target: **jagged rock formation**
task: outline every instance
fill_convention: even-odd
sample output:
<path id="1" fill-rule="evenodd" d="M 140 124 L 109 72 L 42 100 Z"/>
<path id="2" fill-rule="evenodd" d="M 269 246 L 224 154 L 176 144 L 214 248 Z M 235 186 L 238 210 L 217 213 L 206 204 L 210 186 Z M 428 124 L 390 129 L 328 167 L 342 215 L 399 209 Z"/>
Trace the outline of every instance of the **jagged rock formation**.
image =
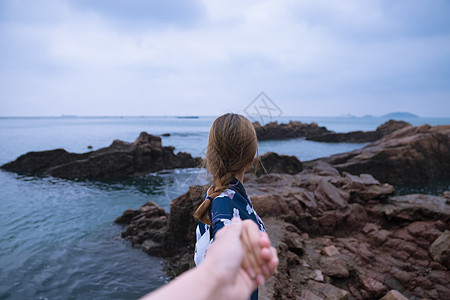
<path id="1" fill-rule="evenodd" d="M 18 173 L 37 175 L 50 175 L 56 177 L 72 179 L 76 178 L 81 179 L 119 178 L 142 175 L 166 169 L 196 167 L 199 163 L 199 158 L 194 158 L 189 154 L 184 152 L 174 153 L 174 147 L 162 147 L 161 138 L 142 132 L 136 141 L 132 143 L 116 140 L 108 147 L 82 154 L 70 153 L 63 149 L 59 149 L 47 151 L 31 152 L 21 156 L 14 161 L 1 166 L 1 169 Z"/>
<path id="2" fill-rule="evenodd" d="M 375 177 L 379 181 L 397 185 L 402 185 L 421 182 L 426 182 L 433 179 L 442 178 L 450 178 L 450 125 L 432 127 L 426 124 L 424 125 L 415 127 L 409 126 L 394 132 L 375 142 L 371 143 L 363 148 L 349 152 L 333 155 L 329 157 L 320 159 L 329 163 L 341 171 L 345 171 L 354 174 L 369 173 Z M 315 161 L 310 162 L 304 162 L 304 165 L 309 166 Z"/>
<path id="3" fill-rule="evenodd" d="M 412 126 L 408 123 L 403 121 L 390 120 L 381 125 L 374 131 L 356 131 L 345 133 L 337 133 L 330 131 L 324 127 L 320 127 L 317 123 L 306 124 L 299 121 L 291 121 L 287 124 L 278 124 L 278 122 L 271 122 L 263 126 L 259 122 L 254 122 L 253 124 L 259 140 L 280 140 L 294 138 L 305 138 L 308 140 L 337 143 L 343 142 L 350 143 L 361 143 L 372 142 L 381 139 L 382 137 L 402 128 Z"/>

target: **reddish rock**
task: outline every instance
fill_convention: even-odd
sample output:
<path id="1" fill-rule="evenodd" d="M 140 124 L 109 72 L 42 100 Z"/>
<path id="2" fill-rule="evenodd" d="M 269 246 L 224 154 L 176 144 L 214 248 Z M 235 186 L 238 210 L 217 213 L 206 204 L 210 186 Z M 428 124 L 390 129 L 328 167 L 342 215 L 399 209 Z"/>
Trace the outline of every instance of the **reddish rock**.
<path id="1" fill-rule="evenodd" d="M 341 278 L 345 278 L 349 276 L 349 272 L 345 262 L 344 262 L 338 258 L 334 257 L 324 257 L 320 259 L 320 265 L 323 273 L 328 276 L 333 277 Z"/>
<path id="2" fill-rule="evenodd" d="M 397 185 L 402 185 L 420 182 L 426 182 L 435 178 L 446 178 L 450 177 L 450 125 L 432 127 L 428 125 L 421 125 L 423 126 L 413 127 L 409 126 L 385 136 L 381 139 L 371 143 L 364 148 L 341 154 L 334 155 L 323 159 L 341 171 L 345 171 L 355 175 L 363 173 L 370 173 L 379 181 Z M 309 165 L 312 163 L 308 162 L 303 164 Z"/>
<path id="3" fill-rule="evenodd" d="M 429 251 L 434 260 L 440 263 L 450 269 L 450 231 L 447 230 L 439 236 L 431 245 Z"/>
<path id="4" fill-rule="evenodd" d="M 408 298 L 407 298 L 401 294 L 401 293 L 396 290 L 391 290 L 384 296 L 379 300 L 408 300 Z"/>
<path id="5" fill-rule="evenodd" d="M 327 256 L 333 256 L 338 255 L 340 254 L 338 249 L 333 245 L 325 247 L 322 249 L 322 253 Z"/>
<path id="6" fill-rule="evenodd" d="M 361 275 L 359 278 L 363 288 L 371 295 L 374 297 L 378 297 L 383 294 L 386 290 L 387 289 L 385 285 L 375 279 Z"/>
<path id="7" fill-rule="evenodd" d="M 430 257 L 428 248 L 447 226 L 450 216 L 448 199 L 439 196 L 414 195 L 391 197 L 383 185 L 369 176 L 340 175 L 338 171 L 326 163 L 318 163 L 315 168 L 307 169 L 296 175 L 280 174 L 270 174 L 259 177 L 245 177 L 245 186 L 256 210 L 263 219 L 272 242 L 279 252 L 280 265 L 277 272 L 259 292 L 262 299 L 297 299 L 305 294 L 305 290 L 325 299 L 331 295 L 365 300 L 381 298 L 388 290 L 395 289 L 412 299 L 426 298 L 436 300 L 444 299 L 450 292 L 450 274 L 446 266 Z M 171 277 L 193 266 L 194 230 L 197 222 L 191 217 L 193 212 L 200 202 L 206 187 L 191 187 L 188 192 L 172 201 L 170 217 L 151 202 L 135 211 L 126 211 L 122 219 L 130 223 L 122 235 L 136 247 L 140 247 L 148 253 L 166 257 L 165 269 Z M 325 256 L 322 250 L 334 248 L 340 254 Z M 375 191 L 370 197 L 364 198 L 365 191 Z M 352 202 L 358 192 L 359 203 Z M 325 289 L 331 293 L 324 294 Z"/>

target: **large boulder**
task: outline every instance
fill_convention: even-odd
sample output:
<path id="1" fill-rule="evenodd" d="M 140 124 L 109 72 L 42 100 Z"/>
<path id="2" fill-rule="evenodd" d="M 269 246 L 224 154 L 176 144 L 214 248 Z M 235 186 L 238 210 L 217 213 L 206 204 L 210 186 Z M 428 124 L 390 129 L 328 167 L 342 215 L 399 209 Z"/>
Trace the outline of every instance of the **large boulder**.
<path id="1" fill-rule="evenodd" d="M 439 236 L 431 245 L 429 251 L 430 249 L 430 253 L 434 260 L 438 262 L 447 267 L 447 269 L 450 269 L 450 231 L 447 230 Z"/>
<path id="2" fill-rule="evenodd" d="M 262 167 L 260 166 L 257 170 L 257 175 L 261 175 L 265 173 L 277 173 L 296 174 L 302 171 L 302 164 L 298 158 L 294 156 L 282 155 L 273 152 L 269 152 L 259 157 Z"/>
<path id="3" fill-rule="evenodd" d="M 339 170 L 354 174 L 368 173 L 374 176 L 379 181 L 397 185 L 406 185 L 421 182 L 426 182 L 433 179 L 450 177 L 450 125 L 432 127 L 428 125 L 423 125 L 416 127 L 409 126 L 394 132 L 360 149 L 345 153 L 333 155 L 329 157 L 320 159 L 326 161 Z M 312 162 L 305 162 L 304 165 L 311 165 Z"/>
<path id="4" fill-rule="evenodd" d="M 116 140 L 108 147 L 94 151 L 80 154 L 70 153 L 63 149 L 58 149 L 49 151 L 31 152 L 21 156 L 14 161 L 0 167 L 5 170 L 24 174 L 41 175 L 50 175 L 56 177 L 74 179 L 74 178 L 83 179 L 118 178 L 141 175 L 166 169 L 197 167 L 199 164 L 199 158 L 193 158 L 190 154 L 182 152 L 174 154 L 174 147 L 162 147 L 161 138 L 142 132 L 134 143 L 130 143 L 118 140 Z"/>

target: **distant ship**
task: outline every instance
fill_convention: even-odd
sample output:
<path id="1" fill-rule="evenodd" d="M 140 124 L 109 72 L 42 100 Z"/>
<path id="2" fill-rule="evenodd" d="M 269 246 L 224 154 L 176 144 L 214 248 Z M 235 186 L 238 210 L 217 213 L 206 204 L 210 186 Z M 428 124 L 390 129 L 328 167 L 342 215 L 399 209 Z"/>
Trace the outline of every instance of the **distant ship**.
<path id="1" fill-rule="evenodd" d="M 197 119 L 200 117 L 196 116 L 177 116 L 177 118 L 182 119 Z"/>

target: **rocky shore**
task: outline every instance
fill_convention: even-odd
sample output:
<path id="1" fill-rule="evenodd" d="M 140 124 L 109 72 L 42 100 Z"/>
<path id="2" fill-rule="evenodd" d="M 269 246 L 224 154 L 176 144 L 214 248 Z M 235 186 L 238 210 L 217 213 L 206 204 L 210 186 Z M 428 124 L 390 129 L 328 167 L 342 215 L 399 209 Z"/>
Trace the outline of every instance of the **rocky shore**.
<path id="1" fill-rule="evenodd" d="M 279 251 L 280 261 L 278 272 L 260 291 L 261 299 L 450 299 L 450 190 L 439 196 L 415 194 L 394 197 L 395 189 L 391 184 L 405 184 L 413 182 L 421 182 L 450 175 L 450 126 L 424 126 L 407 126 L 391 133 L 359 150 L 304 163 L 296 162 L 294 158 L 270 153 L 261 158 L 270 174 L 254 177 L 246 176 L 244 182 L 255 208 L 263 219 L 272 241 Z M 121 236 L 148 254 L 165 258 L 167 274 L 174 277 L 192 267 L 196 224 L 192 214 L 201 201 L 206 190 L 206 186 L 191 186 L 188 192 L 171 201 L 170 214 L 151 201 L 136 210 L 128 210 L 115 221 L 126 226 Z"/>
<path id="2" fill-rule="evenodd" d="M 259 177 L 246 177 L 244 183 L 256 209 L 264 221 L 272 242 L 279 250 L 280 264 L 277 274 L 259 290 L 261 299 L 379 299 L 388 294 L 385 299 L 402 299 L 401 295 L 411 299 L 448 299 L 450 292 L 450 192 L 437 196 L 416 194 L 394 197 L 394 186 L 381 183 L 369 174 L 354 175 L 339 171 L 323 161 L 316 161 L 313 166 L 296 175 L 282 174 L 270 174 Z M 166 258 L 166 269 L 169 275 L 175 276 L 193 266 L 194 232 L 196 224 L 192 214 L 204 195 L 206 186 L 191 186 L 187 192 L 172 201 L 169 214 L 151 201 L 136 210 L 127 210 L 116 222 L 127 226 L 121 236 L 148 254 Z"/>
<path id="3" fill-rule="evenodd" d="M 50 175 L 55 177 L 71 179 L 87 179 L 120 178 L 143 175 L 149 173 L 167 169 L 197 167 L 200 162 L 200 158 L 194 158 L 189 154 L 184 152 L 174 153 L 174 147 L 162 147 L 161 138 L 142 132 L 134 143 L 130 143 L 118 140 L 116 140 L 108 147 L 82 154 L 70 153 L 63 149 L 35 152 L 30 152 L 21 156 L 14 161 L 4 164 L 1 169 L 22 174 L 39 175 Z"/>
<path id="4" fill-rule="evenodd" d="M 375 131 L 356 131 L 345 133 L 337 133 L 329 130 L 325 127 L 321 127 L 316 123 L 305 124 L 299 121 L 291 121 L 286 124 L 278 124 L 278 122 L 271 122 L 263 126 L 257 122 L 253 123 L 255 129 L 259 140 L 279 140 L 295 138 L 304 138 L 308 140 L 323 142 L 340 143 L 340 142 L 353 143 L 364 143 L 376 141 L 389 134 L 395 131 L 412 125 L 403 121 L 390 120 L 379 126 Z"/>
<path id="5" fill-rule="evenodd" d="M 348 172 L 353 174 L 370 173 L 378 180 L 382 182 L 387 182 L 394 185 L 404 185 L 430 181 L 431 180 L 441 178 L 450 178 L 450 125 L 440 126 L 430 126 L 426 124 L 418 127 L 408 126 L 383 137 L 382 139 L 371 143 L 361 149 L 345 153 L 333 155 L 329 157 L 320 159 L 328 162 L 339 170 Z M 315 161 L 303 163 L 306 166 L 311 166 Z"/>

